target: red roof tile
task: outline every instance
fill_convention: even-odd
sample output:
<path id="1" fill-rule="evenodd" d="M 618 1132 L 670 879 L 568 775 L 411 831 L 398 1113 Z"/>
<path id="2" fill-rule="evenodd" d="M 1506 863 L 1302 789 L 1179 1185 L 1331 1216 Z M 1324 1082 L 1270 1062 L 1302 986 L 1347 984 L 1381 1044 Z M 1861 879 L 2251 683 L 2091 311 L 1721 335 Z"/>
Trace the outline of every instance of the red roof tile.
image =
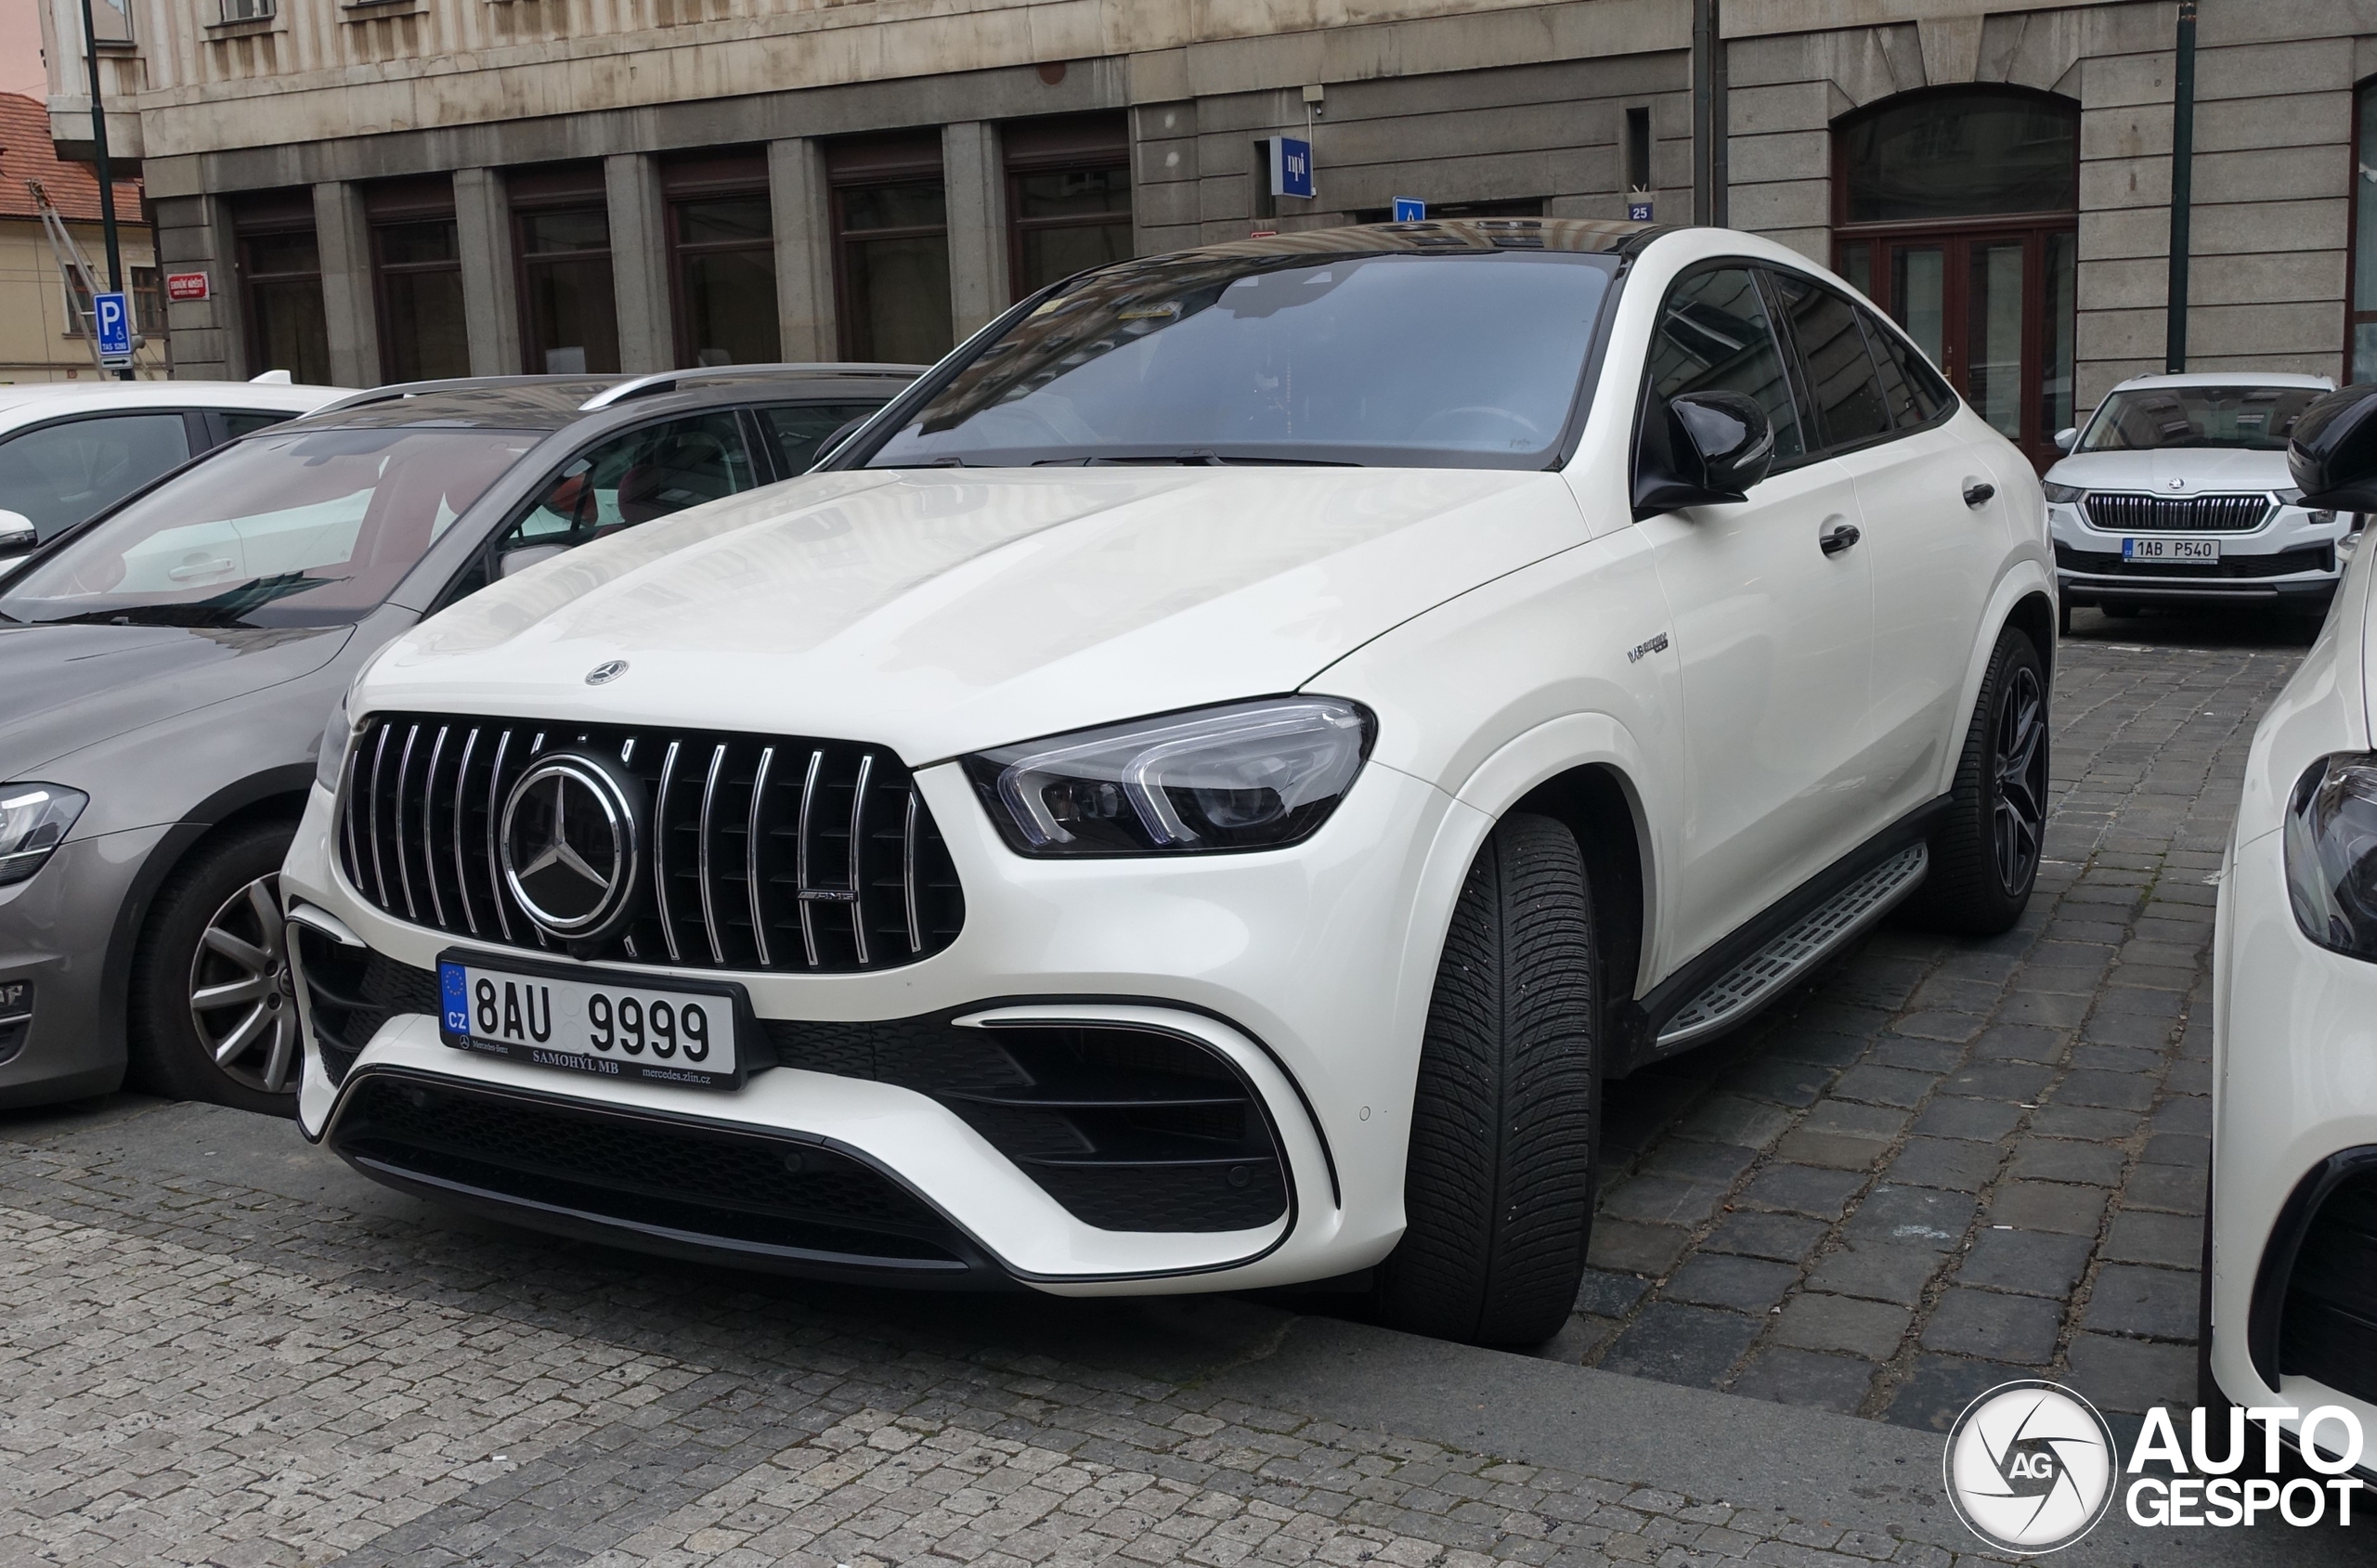
<path id="1" fill-rule="evenodd" d="M 66 217 L 97 221 L 101 217 L 98 181 L 89 164 L 62 162 L 55 156 L 47 110 L 42 101 L 25 95 L 0 92 L 0 217 L 35 217 L 40 214 L 26 181 L 38 180 L 56 207 Z M 138 223 L 141 219 L 139 181 L 117 180 L 115 206 L 120 223 Z"/>

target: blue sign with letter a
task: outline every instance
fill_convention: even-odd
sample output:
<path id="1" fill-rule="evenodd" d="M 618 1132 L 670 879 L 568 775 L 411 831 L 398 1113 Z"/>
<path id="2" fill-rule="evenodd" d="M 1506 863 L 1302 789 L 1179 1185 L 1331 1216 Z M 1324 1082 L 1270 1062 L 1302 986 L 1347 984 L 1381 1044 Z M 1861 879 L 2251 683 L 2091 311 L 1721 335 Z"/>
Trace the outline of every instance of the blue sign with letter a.
<path id="1" fill-rule="evenodd" d="M 1426 214 L 1426 205 L 1423 200 L 1397 197 L 1393 200 L 1393 221 L 1397 223 L 1423 221 Z"/>
<path id="2" fill-rule="evenodd" d="M 100 292 L 94 296 L 97 341 L 103 360 L 129 362 L 133 353 L 131 321 L 126 294 L 120 292 Z"/>
<path id="3" fill-rule="evenodd" d="M 1311 199 L 1315 194 L 1314 174 L 1310 142 L 1281 136 L 1269 139 L 1269 169 L 1272 195 Z"/>

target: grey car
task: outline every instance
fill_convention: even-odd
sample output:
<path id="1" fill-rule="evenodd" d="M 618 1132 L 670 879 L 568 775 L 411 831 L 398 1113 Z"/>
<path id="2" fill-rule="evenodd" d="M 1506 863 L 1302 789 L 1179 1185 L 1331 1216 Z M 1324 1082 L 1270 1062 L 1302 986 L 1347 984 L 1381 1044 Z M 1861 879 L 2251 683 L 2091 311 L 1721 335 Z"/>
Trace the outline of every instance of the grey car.
<path id="1" fill-rule="evenodd" d="M 277 873 L 305 800 L 326 723 L 361 665 L 407 628 L 494 579 L 617 530 L 804 472 L 832 435 L 886 402 L 917 372 L 907 366 L 742 367 L 638 378 L 498 378 L 380 388 L 233 443 L 48 544 L 0 581 L 0 1108 L 58 1101 L 135 1083 L 169 1095 L 286 1113 L 294 1099 L 298 1029 L 275 900 Z"/>

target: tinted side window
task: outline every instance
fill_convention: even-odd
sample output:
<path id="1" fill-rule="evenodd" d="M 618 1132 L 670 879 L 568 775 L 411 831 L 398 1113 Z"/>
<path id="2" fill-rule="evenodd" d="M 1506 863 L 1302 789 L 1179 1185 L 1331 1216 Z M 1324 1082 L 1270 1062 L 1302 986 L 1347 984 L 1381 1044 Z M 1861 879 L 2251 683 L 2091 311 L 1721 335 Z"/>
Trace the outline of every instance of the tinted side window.
<path id="1" fill-rule="evenodd" d="M 1887 434 L 1894 427 L 1881 384 L 1857 320 L 1856 307 L 1848 297 L 1793 273 L 1771 273 L 1778 286 L 1786 321 L 1796 347 L 1824 447 L 1844 447 Z"/>
<path id="2" fill-rule="evenodd" d="M 565 465 L 528 512 L 505 532 L 500 551 L 532 545 L 572 546 L 699 504 L 750 488 L 756 484 L 751 460 L 733 411 L 720 411 L 636 430 L 587 450 Z"/>
<path id="3" fill-rule="evenodd" d="M 1776 462 L 1785 464 L 1807 451 L 1775 332 L 1762 296 L 1747 268 L 1726 267 L 1688 277 L 1667 298 L 1650 353 L 1643 435 L 1647 456 L 1662 460 L 1668 436 L 1665 402 L 1685 392 L 1722 390 L 1747 394 L 1764 407 L 1774 428 Z"/>
<path id="4" fill-rule="evenodd" d="M 1860 309 L 1860 317 L 1881 375 L 1886 399 L 1898 427 L 1903 429 L 1928 422 L 1955 402 L 1953 393 L 1922 353 L 1871 311 Z"/>
<path id="5" fill-rule="evenodd" d="M 224 441 L 235 440 L 253 432 L 282 422 L 294 416 L 291 413 L 278 410 L 226 409 L 215 414 Z"/>
<path id="6" fill-rule="evenodd" d="M 0 443 L 0 505 L 27 515 L 44 540 L 92 515 L 188 459 L 191 451 L 180 412 L 155 412 L 89 418 L 30 431 Z"/>
<path id="7" fill-rule="evenodd" d="M 788 476 L 802 474 L 815 462 L 824 441 L 851 421 L 874 413 L 879 403 L 837 403 L 825 404 L 780 405 L 759 409 L 763 426 L 775 447 L 782 473 Z"/>

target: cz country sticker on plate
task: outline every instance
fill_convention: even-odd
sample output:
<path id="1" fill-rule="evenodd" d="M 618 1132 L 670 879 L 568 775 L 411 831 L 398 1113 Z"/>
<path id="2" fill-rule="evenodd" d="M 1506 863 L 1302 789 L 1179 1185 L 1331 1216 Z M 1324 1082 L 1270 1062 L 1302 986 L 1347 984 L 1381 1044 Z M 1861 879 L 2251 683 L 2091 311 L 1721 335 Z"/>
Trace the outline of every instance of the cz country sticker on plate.
<path id="1" fill-rule="evenodd" d="M 2217 564 L 2221 558 L 2220 540 L 2171 538 L 2124 538 L 2123 541 L 2123 560 L 2129 561 L 2183 564 Z"/>
<path id="2" fill-rule="evenodd" d="M 746 1077 L 742 1036 L 748 1015 L 738 988 L 694 989 L 678 980 L 656 986 L 632 978 L 450 952 L 439 958 L 440 1035 L 448 1045 L 599 1078 L 635 1079 L 706 1088 L 737 1089 Z"/>

